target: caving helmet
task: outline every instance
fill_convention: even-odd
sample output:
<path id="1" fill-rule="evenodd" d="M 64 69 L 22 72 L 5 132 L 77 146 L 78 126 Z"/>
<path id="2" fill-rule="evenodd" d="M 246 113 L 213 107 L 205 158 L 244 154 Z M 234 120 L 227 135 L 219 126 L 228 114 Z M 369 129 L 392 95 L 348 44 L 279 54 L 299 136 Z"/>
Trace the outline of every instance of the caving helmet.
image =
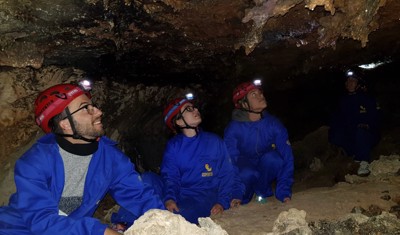
<path id="1" fill-rule="evenodd" d="M 360 80 L 361 79 L 359 75 L 353 70 L 350 69 L 346 71 L 346 78 L 352 78 L 358 80 Z"/>
<path id="2" fill-rule="evenodd" d="M 235 108 L 239 109 L 241 106 L 239 102 L 242 99 L 252 90 L 257 89 L 261 89 L 261 80 L 259 79 L 257 79 L 251 82 L 245 82 L 240 84 L 234 89 L 233 94 L 233 98 L 232 98 Z"/>
<path id="3" fill-rule="evenodd" d="M 173 123 L 176 116 L 181 114 L 180 110 L 183 105 L 193 100 L 193 94 L 191 93 L 187 93 L 184 98 L 177 98 L 171 101 L 164 110 L 163 113 L 164 121 L 168 127 L 168 128 L 174 132 L 176 132 L 175 124 Z"/>
<path id="4" fill-rule="evenodd" d="M 359 73 L 353 70 L 350 69 L 346 71 L 346 79 L 351 78 L 357 80 L 359 89 L 364 89 L 366 88 L 366 84 L 365 80 L 361 77 Z"/>
<path id="5" fill-rule="evenodd" d="M 83 80 L 76 84 L 59 84 L 46 89 L 40 93 L 36 99 L 34 104 L 35 108 L 35 119 L 38 126 L 46 133 L 50 133 L 52 129 L 49 125 L 49 121 L 55 116 L 59 114 L 77 97 L 85 93 L 90 99 L 91 97 L 90 91 L 91 87 L 89 80 Z"/>

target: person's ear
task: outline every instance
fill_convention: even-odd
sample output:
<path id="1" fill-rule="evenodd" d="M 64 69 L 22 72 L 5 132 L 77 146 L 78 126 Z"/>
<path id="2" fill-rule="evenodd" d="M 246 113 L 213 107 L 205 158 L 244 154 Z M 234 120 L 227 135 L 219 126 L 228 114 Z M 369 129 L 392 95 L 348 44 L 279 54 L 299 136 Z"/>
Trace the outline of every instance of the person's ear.
<path id="1" fill-rule="evenodd" d="M 183 118 L 180 118 L 175 120 L 175 124 L 180 127 L 184 126 Z"/>
<path id="2" fill-rule="evenodd" d="M 60 127 L 63 131 L 70 130 L 72 129 L 70 123 L 68 119 L 64 119 L 60 121 L 59 124 Z"/>
<path id="3" fill-rule="evenodd" d="M 239 101 L 240 104 L 242 108 L 247 109 L 249 108 L 248 102 L 245 101 L 245 99 L 243 99 Z"/>

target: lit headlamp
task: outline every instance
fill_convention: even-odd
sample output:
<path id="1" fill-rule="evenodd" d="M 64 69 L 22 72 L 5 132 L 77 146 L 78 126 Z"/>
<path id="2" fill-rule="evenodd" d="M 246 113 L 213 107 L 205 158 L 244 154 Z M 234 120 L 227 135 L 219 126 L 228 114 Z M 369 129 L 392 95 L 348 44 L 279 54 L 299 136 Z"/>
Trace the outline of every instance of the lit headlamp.
<path id="1" fill-rule="evenodd" d="M 194 98 L 194 97 L 193 93 L 187 93 L 185 96 L 186 99 L 189 100 L 193 100 Z"/>
<path id="2" fill-rule="evenodd" d="M 92 89 L 92 85 L 90 81 L 88 80 L 82 80 L 78 82 L 78 84 L 82 90 L 87 91 L 91 91 Z"/>
<path id="3" fill-rule="evenodd" d="M 253 82 L 254 85 L 257 86 L 261 86 L 262 84 L 261 80 L 259 79 L 255 79 Z"/>
<path id="4" fill-rule="evenodd" d="M 170 125 L 171 123 L 172 117 L 177 116 L 175 115 L 180 115 L 180 109 L 185 103 L 189 102 L 194 99 L 194 97 L 193 93 L 187 93 L 185 96 L 185 98 L 178 98 L 171 102 L 168 106 L 164 111 L 164 120 L 167 125 Z M 168 126 L 171 128 L 172 128 L 172 126 Z"/>
<path id="5" fill-rule="evenodd" d="M 349 70 L 346 72 L 346 76 L 349 77 L 353 76 L 354 74 L 355 73 L 351 70 Z"/>

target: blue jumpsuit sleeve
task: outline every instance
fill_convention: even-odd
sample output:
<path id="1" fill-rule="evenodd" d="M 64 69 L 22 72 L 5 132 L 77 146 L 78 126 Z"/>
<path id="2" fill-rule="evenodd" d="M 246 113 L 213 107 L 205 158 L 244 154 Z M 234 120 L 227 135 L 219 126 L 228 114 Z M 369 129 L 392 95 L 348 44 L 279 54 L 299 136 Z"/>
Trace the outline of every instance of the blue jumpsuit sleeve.
<path id="1" fill-rule="evenodd" d="M 220 153 L 218 154 L 221 156 L 221 160 L 219 168 L 218 181 L 219 181 L 218 188 L 219 188 L 218 195 L 218 203 L 223 206 L 224 209 L 229 209 L 230 205 L 230 202 L 232 198 L 233 185 L 234 181 L 234 169 L 228 153 L 226 147 L 225 143 L 221 140 L 218 141 L 218 142 L 220 146 L 219 149 Z"/>
<path id="2" fill-rule="evenodd" d="M 58 201 L 54 201 L 54 196 L 49 188 L 51 176 L 52 169 L 54 166 L 45 161 L 36 161 L 31 159 L 45 158 L 44 154 L 39 151 L 30 151 L 31 156 L 26 156 L 17 161 L 15 168 L 15 181 L 18 192 L 18 197 L 14 206 L 19 212 L 26 225 L 32 234 L 44 235 L 61 234 L 90 234 L 103 235 L 107 225 L 100 223 L 100 221 L 94 218 L 88 217 L 79 218 L 79 219 L 59 215 L 58 206 Z"/>
<path id="3" fill-rule="evenodd" d="M 169 141 L 166 147 L 163 157 L 161 169 L 161 174 L 163 181 L 164 191 L 163 189 L 164 194 L 163 203 L 170 199 L 176 202 L 180 192 L 181 184 L 180 182 L 181 176 L 179 169 L 178 162 L 177 164 L 178 159 L 177 159 L 175 146 L 173 142 Z"/>
<path id="4" fill-rule="evenodd" d="M 292 196 L 292 191 L 291 189 L 293 184 L 294 164 L 294 159 L 291 146 L 286 128 L 278 121 L 276 121 L 274 126 L 276 150 L 279 152 L 283 159 L 284 164 L 280 173 L 280 175 L 277 180 L 276 192 L 276 196 L 281 202 L 284 198 Z"/>
<path id="5" fill-rule="evenodd" d="M 114 174 L 113 179 L 114 179 L 110 186 L 110 194 L 119 205 L 123 207 L 130 212 L 139 217 L 143 214 L 150 209 L 165 209 L 158 194 L 156 194 L 153 188 L 149 185 L 145 184 L 142 180 L 141 176 L 134 170 L 134 165 L 127 156 L 121 152 L 117 151 L 115 153 L 115 160 L 112 170 Z"/>
<path id="6" fill-rule="evenodd" d="M 238 143 L 237 143 L 240 138 L 236 135 L 240 135 L 240 134 L 236 129 L 237 125 L 234 125 L 234 122 L 230 122 L 224 131 L 224 141 L 226 145 L 227 149 L 231 159 L 234 164 L 236 163 L 240 155 L 241 155 L 239 150 L 238 147 Z"/>
<path id="7" fill-rule="evenodd" d="M 233 169 L 233 178 L 232 195 L 232 199 L 238 199 L 242 200 L 243 196 L 245 192 L 245 186 L 242 182 L 239 176 L 239 170 L 236 163 L 240 155 L 240 152 L 237 146 L 237 142 L 239 138 L 235 136 L 239 133 L 235 131 L 235 127 L 232 122 L 225 128 L 224 135 L 224 140 L 229 156 Z"/>

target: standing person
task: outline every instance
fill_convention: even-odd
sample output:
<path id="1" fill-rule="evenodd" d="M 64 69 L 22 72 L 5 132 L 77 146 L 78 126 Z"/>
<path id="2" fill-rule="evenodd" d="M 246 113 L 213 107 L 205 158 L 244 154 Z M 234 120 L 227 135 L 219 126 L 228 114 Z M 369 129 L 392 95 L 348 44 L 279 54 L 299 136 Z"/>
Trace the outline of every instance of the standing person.
<path id="1" fill-rule="evenodd" d="M 177 134 L 168 141 L 161 166 L 161 174 L 164 186 L 164 202 L 165 206 L 169 211 L 181 214 L 187 220 L 192 223 L 198 223 L 198 218 L 219 214 L 230 207 L 234 172 L 226 147 L 222 139 L 215 134 L 203 131 L 199 127 L 202 120 L 199 110 L 192 104 L 190 96 L 186 98 L 178 98 L 169 103 L 163 113 L 164 120 L 169 129 Z"/>
<path id="2" fill-rule="evenodd" d="M 375 98 L 367 94 L 367 88 L 363 79 L 353 71 L 349 70 L 346 74 L 345 88 L 346 92 L 340 100 L 338 109 L 334 114 L 331 121 L 329 132 L 329 142 L 342 148 L 348 156 L 353 156 L 354 160 L 360 164 L 357 174 L 361 176 L 369 175 L 369 163 L 371 160 L 371 152 L 373 148 L 380 140 L 380 108 L 375 99 Z"/>
<path id="3" fill-rule="evenodd" d="M 17 192 L 11 196 L 9 205 L 0 208 L 0 234 L 14 235 L 55 234 L 82 234 L 105 235 L 120 234 L 98 220 L 92 217 L 101 200 L 108 192 L 117 203 L 136 215 L 140 215 L 152 208 L 164 208 L 160 199 L 149 186 L 144 184 L 127 156 L 116 147 L 116 143 L 104 136 L 104 131 L 101 119 L 103 114 L 101 110 L 91 101 L 90 85 L 87 81 L 77 84 L 61 84 L 53 86 L 40 93 L 35 102 L 35 110 L 36 122 L 46 134 L 41 138 L 15 163 L 15 181 Z"/>
<path id="4" fill-rule="evenodd" d="M 274 195 L 274 191 L 277 199 L 283 202 L 287 202 L 291 200 L 292 193 L 291 188 L 293 183 L 294 161 L 291 147 L 286 129 L 278 119 L 271 115 L 266 111 L 267 103 L 263 94 L 260 79 L 253 82 L 246 82 L 242 83 L 236 87 L 233 93 L 233 97 L 234 109 L 232 113 L 232 119 L 225 129 L 224 138 L 230 155 L 234 165 L 239 169 L 239 177 L 245 185 L 245 192 L 242 199 L 242 203 L 248 203 L 256 193 L 256 200 L 261 203 L 266 203 L 266 197 Z M 273 182 L 276 182 L 276 190 L 272 188 Z"/>

